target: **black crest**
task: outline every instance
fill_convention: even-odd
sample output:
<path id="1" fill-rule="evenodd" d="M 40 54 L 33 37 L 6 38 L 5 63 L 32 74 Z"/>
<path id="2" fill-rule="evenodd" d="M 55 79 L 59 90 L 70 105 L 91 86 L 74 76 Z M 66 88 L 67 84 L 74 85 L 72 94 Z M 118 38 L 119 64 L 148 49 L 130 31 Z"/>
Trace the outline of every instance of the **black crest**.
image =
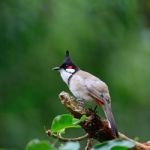
<path id="1" fill-rule="evenodd" d="M 64 63 L 68 64 L 72 64 L 72 63 L 69 52 L 67 49 L 65 58 Z"/>
<path id="2" fill-rule="evenodd" d="M 63 64 L 58 67 L 54 67 L 53 70 L 60 70 L 61 68 L 66 69 L 75 69 L 76 71 L 80 69 L 75 65 L 72 63 L 69 52 L 67 49 L 66 54 Z"/>
<path id="3" fill-rule="evenodd" d="M 66 51 L 66 55 L 64 61 L 64 63 L 59 67 L 61 68 L 68 69 L 66 68 L 71 68 L 77 70 L 78 70 L 78 67 L 75 66 L 71 60 L 70 55 L 68 50 Z"/>

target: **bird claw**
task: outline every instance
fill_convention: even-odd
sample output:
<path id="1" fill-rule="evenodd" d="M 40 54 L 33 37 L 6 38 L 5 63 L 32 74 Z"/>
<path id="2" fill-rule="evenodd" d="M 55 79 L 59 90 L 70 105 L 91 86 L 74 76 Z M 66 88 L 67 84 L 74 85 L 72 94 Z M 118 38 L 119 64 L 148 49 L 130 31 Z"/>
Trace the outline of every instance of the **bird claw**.
<path id="1" fill-rule="evenodd" d="M 83 106 L 84 104 L 84 100 L 82 99 L 76 99 L 80 106 Z"/>

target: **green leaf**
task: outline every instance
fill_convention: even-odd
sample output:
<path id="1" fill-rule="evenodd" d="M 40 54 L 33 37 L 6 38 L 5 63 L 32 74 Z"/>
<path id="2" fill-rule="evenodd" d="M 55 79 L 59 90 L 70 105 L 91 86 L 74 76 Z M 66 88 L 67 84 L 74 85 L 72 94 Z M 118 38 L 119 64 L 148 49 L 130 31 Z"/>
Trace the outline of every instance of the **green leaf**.
<path id="1" fill-rule="evenodd" d="M 116 147 L 112 147 L 111 150 L 129 150 L 129 148 L 121 146 L 114 146 Z"/>
<path id="2" fill-rule="evenodd" d="M 110 150 L 126 150 L 135 146 L 135 143 L 131 142 L 132 141 L 125 140 L 115 139 L 117 140 L 107 141 L 109 142 L 104 142 L 101 144 L 99 144 L 95 146 L 94 147 L 92 150 L 107 150 L 105 149 Z"/>
<path id="3" fill-rule="evenodd" d="M 60 150 L 79 150 L 80 149 L 80 145 L 79 142 L 68 142 L 65 144 L 60 146 L 59 149 Z"/>
<path id="4" fill-rule="evenodd" d="M 33 139 L 35 140 L 30 141 L 27 145 L 25 149 L 26 150 L 53 150 L 52 146 L 46 141 L 41 141 L 37 139 Z"/>
<path id="5" fill-rule="evenodd" d="M 83 116 L 79 119 L 74 118 L 74 125 L 76 125 L 86 120 L 87 118 L 87 116 L 85 115 L 81 115 Z"/>
<path id="6" fill-rule="evenodd" d="M 72 115 L 68 114 L 62 114 L 64 115 L 59 115 L 54 118 L 52 122 L 51 129 L 52 132 L 58 132 L 56 133 L 60 132 L 65 131 L 66 128 L 77 128 L 81 127 L 76 123 L 80 122 L 80 120 L 73 117 Z"/>

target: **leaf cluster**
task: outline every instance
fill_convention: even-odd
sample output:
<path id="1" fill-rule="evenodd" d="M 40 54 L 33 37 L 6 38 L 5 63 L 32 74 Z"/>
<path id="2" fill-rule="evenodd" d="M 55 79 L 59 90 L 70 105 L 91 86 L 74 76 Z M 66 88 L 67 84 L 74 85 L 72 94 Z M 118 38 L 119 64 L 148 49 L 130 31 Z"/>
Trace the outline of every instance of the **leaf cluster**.
<path id="1" fill-rule="evenodd" d="M 83 115 L 80 119 L 77 119 L 72 116 L 73 115 L 67 114 L 63 114 L 55 117 L 52 122 L 50 132 L 50 136 L 55 136 L 53 137 L 57 138 L 57 136 L 62 136 L 60 135 L 65 134 L 66 129 L 72 128 L 71 129 L 75 128 L 79 128 L 80 130 L 81 126 L 78 124 L 80 123 L 86 119 L 86 116 Z M 25 150 L 77 150 L 81 149 L 81 146 L 79 142 L 78 141 L 74 142 L 69 141 L 69 137 L 68 139 L 68 142 L 62 143 L 64 142 L 59 142 L 61 143 L 57 146 L 54 144 L 48 141 L 44 141 L 36 139 L 33 140 L 28 143 Z M 106 141 L 108 142 L 99 143 L 92 147 L 91 150 L 126 150 L 135 146 L 136 145 L 132 142 L 127 140 L 115 139 L 116 140 Z"/>

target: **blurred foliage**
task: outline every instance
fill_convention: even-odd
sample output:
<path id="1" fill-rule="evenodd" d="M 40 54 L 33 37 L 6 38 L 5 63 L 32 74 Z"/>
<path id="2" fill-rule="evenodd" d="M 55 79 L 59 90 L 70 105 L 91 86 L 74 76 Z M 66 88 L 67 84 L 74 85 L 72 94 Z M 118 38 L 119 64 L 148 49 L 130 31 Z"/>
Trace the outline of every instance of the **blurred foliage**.
<path id="1" fill-rule="evenodd" d="M 114 139 L 116 140 L 113 140 L 101 143 L 94 146 L 95 147 L 91 149 L 93 150 L 128 150 L 134 147 L 135 145 L 136 144 L 130 141 L 126 140 Z"/>
<path id="2" fill-rule="evenodd" d="M 53 145 L 52 147 L 48 142 L 49 141 L 41 141 L 37 139 L 33 139 L 35 140 L 30 141 L 27 145 L 25 149 L 26 150 L 53 150 L 53 147 L 52 149 Z"/>
<path id="3" fill-rule="evenodd" d="M 33 139 L 35 140 L 30 141 L 27 145 L 25 150 L 80 150 L 80 143 L 78 142 L 69 142 L 63 143 L 59 146 L 57 148 L 52 144 L 51 144 L 46 141 L 41 141 L 37 139 Z M 124 140 L 112 140 L 104 143 L 102 143 L 91 148 L 91 150 L 128 150 L 134 147 L 136 145 L 130 141 Z"/>
<path id="4" fill-rule="evenodd" d="M 148 0 L 115 0 L 111 1 L 107 0 L 91 1 L 81 0 L 72 1 L 36 0 L 1 0 L 0 5 L 0 98 L 0 147 L 23 149 L 29 140 L 38 137 L 41 139 L 46 139 L 43 128 L 45 124 L 47 126 L 54 116 L 66 111 L 61 105 L 58 99 L 58 93 L 63 90 L 69 90 L 60 79 L 59 75 L 51 71 L 51 67 L 59 64 L 63 61 L 66 49 L 69 49 L 73 60 L 78 65 L 85 70 L 90 72 L 98 76 L 108 84 L 113 103 L 113 110 L 119 130 L 132 137 L 138 136 L 141 140 L 147 140 L 150 136 L 150 109 L 150 89 L 149 85 L 150 77 L 150 30 L 149 28 L 150 4 Z"/>

